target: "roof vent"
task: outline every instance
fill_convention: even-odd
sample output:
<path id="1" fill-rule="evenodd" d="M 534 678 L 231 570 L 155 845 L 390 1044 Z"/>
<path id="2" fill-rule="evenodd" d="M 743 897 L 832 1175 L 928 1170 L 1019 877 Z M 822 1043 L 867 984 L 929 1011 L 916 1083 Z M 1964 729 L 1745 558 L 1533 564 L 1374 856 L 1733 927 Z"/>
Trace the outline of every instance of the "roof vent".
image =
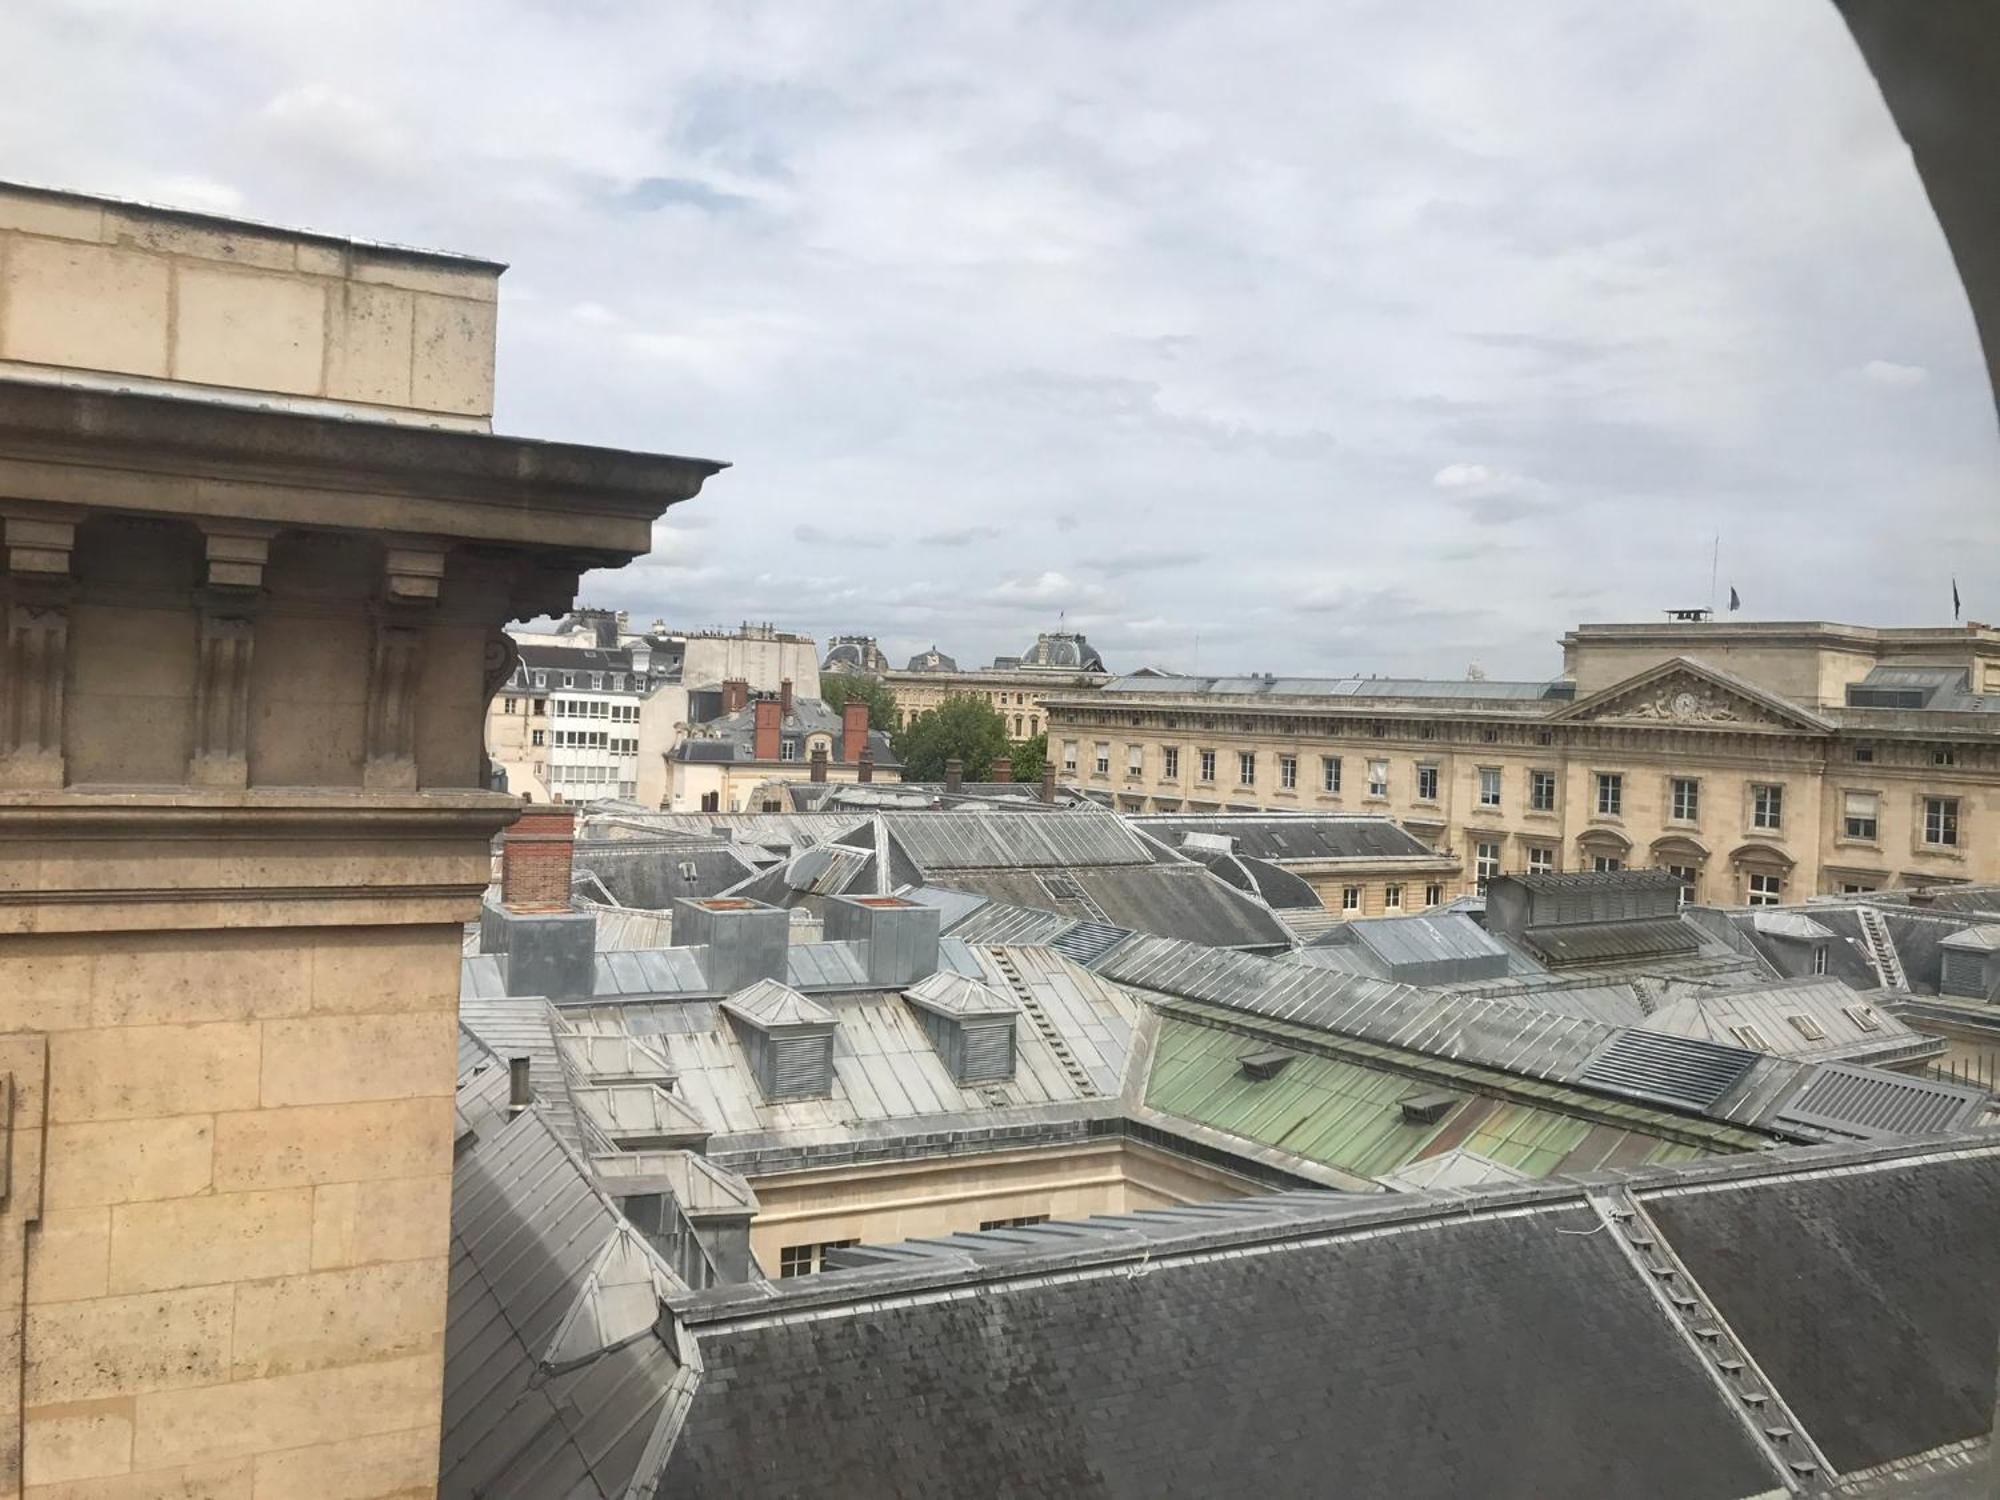
<path id="1" fill-rule="evenodd" d="M 831 1094 L 833 1044 L 836 1021 L 833 1012 L 783 984 L 765 978 L 721 1002 L 721 1009 L 735 1024 L 760 1089 L 768 1101 L 827 1097 Z"/>
<path id="2" fill-rule="evenodd" d="M 1458 1096 L 1444 1091 L 1434 1091 L 1403 1098 L 1400 1102 L 1402 1116 L 1405 1123 L 1429 1125 L 1438 1123 L 1458 1100 Z"/>
<path id="3" fill-rule="evenodd" d="M 1238 1058 L 1241 1075 L 1254 1081 L 1266 1081 L 1276 1076 L 1293 1060 L 1294 1054 L 1283 1049 L 1273 1048 L 1245 1054 Z"/>
<path id="4" fill-rule="evenodd" d="M 941 910 L 896 896 L 835 896 L 827 898 L 824 909 L 825 937 L 830 941 L 862 941 L 866 947 L 865 961 L 870 982 L 887 988 L 907 985 L 937 972 Z"/>
<path id="5" fill-rule="evenodd" d="M 1015 1072 L 1015 1022 L 1019 1007 L 1010 999 L 982 983 L 954 973 L 935 973 L 905 991 L 905 1000 L 916 1010 L 930 1041 L 958 1084 L 973 1085 L 1011 1080 Z"/>
<path id="6" fill-rule="evenodd" d="M 727 994 L 764 979 L 782 980 L 786 976 L 791 916 L 786 909 L 739 897 L 712 897 L 699 899 L 679 898 L 674 901 L 672 930 L 676 946 L 703 946 L 703 973 L 709 990 Z"/>

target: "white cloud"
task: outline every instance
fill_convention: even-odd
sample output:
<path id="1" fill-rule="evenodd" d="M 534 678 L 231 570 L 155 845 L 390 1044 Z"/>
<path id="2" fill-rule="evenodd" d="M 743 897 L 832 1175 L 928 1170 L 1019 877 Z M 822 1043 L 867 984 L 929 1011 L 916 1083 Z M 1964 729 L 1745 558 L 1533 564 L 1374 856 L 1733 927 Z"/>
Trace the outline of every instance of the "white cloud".
<path id="1" fill-rule="evenodd" d="M 1436 487 L 1446 491 L 1493 493 L 1508 492 L 1520 488 L 1522 482 L 1519 476 L 1500 472 L 1480 463 L 1453 463 L 1442 468 L 1433 475 L 1432 483 Z"/>
<path id="2" fill-rule="evenodd" d="M 1925 384 L 1930 379 L 1930 372 L 1922 366 L 1903 364 L 1874 358 L 1861 367 L 1861 374 L 1867 381 L 1894 388 L 1911 388 Z"/>

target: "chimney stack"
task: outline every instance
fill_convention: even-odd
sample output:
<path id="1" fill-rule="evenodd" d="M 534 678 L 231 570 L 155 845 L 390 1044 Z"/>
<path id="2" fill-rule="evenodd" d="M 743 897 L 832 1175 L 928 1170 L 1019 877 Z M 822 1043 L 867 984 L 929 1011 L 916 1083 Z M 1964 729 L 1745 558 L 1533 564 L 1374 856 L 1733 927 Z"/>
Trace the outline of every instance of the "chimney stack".
<path id="1" fill-rule="evenodd" d="M 724 715 L 740 712 L 749 704 L 749 686 L 747 680 L 742 678 L 725 679 L 722 684 L 722 711 Z"/>
<path id="2" fill-rule="evenodd" d="M 512 912 L 569 911 L 575 816 L 573 808 L 544 804 L 524 808 L 517 822 L 503 835 L 501 855 L 501 905 Z"/>
<path id="3" fill-rule="evenodd" d="M 993 760 L 990 775 L 993 782 L 1001 784 L 1012 783 L 1012 764 L 1011 757 L 1003 756 Z"/>
<path id="4" fill-rule="evenodd" d="M 782 711 L 778 699 L 760 696 L 754 704 L 754 724 L 753 757 L 758 762 L 774 762 L 780 759 Z"/>
<path id="5" fill-rule="evenodd" d="M 1056 802 L 1056 768 L 1053 761 L 1046 761 L 1043 769 L 1040 792 L 1040 801 L 1045 804 L 1052 805 Z"/>
<path id="6" fill-rule="evenodd" d="M 842 708 L 842 741 L 840 757 L 844 762 L 858 764 L 863 747 L 868 743 L 869 721 L 869 704 L 865 701 L 848 701 Z"/>
<path id="7" fill-rule="evenodd" d="M 857 782 L 863 784 L 872 783 L 874 771 L 874 757 L 872 745 L 865 744 L 857 764 Z"/>
<path id="8" fill-rule="evenodd" d="M 824 783 L 828 780 L 828 756 L 824 746 L 817 746 L 813 749 L 810 759 L 810 781 L 815 784 Z"/>
<path id="9" fill-rule="evenodd" d="M 958 758 L 950 758 L 945 761 L 945 792 L 950 793 L 958 793 L 962 787 L 963 775 L 963 761 Z"/>
<path id="10" fill-rule="evenodd" d="M 780 699 L 783 715 L 788 718 L 792 716 L 794 709 L 794 692 L 792 680 L 788 678 L 781 681 L 780 688 Z"/>

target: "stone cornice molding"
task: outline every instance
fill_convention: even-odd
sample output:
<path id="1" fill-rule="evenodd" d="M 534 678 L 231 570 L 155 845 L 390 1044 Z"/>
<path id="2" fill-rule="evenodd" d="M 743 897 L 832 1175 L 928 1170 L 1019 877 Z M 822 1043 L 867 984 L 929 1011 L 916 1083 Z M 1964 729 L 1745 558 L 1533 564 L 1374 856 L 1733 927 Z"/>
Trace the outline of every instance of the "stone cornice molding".
<path id="1" fill-rule="evenodd" d="M 475 433 L 241 408 L 189 399 L 0 380 L 0 488 L 11 500 L 357 531 L 416 532 L 457 541 L 497 541 L 619 565 L 650 549 L 652 523 L 672 504 L 692 498 L 723 462 Z"/>

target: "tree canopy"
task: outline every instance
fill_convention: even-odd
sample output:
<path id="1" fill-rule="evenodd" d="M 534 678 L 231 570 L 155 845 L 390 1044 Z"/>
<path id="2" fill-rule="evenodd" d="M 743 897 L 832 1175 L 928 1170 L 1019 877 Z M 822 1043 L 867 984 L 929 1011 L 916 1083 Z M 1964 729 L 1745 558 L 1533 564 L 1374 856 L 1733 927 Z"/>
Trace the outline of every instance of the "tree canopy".
<path id="1" fill-rule="evenodd" d="M 1011 749 L 1012 775 L 1015 781 L 1032 783 L 1041 780 L 1046 763 L 1048 746 L 1046 732 L 1014 743 Z"/>
<path id="2" fill-rule="evenodd" d="M 905 781 L 943 781 L 946 761 L 955 758 L 962 761 L 965 781 L 989 780 L 993 761 L 1010 750 L 1003 717 L 984 698 L 956 695 L 945 698 L 939 706 L 919 715 L 895 735 L 894 743 Z"/>
<path id="3" fill-rule="evenodd" d="M 879 677 L 859 673 L 823 673 L 820 678 L 820 698 L 837 713 L 850 701 L 866 701 L 870 707 L 870 728 L 893 732 L 897 726 L 897 707 L 893 692 Z"/>

